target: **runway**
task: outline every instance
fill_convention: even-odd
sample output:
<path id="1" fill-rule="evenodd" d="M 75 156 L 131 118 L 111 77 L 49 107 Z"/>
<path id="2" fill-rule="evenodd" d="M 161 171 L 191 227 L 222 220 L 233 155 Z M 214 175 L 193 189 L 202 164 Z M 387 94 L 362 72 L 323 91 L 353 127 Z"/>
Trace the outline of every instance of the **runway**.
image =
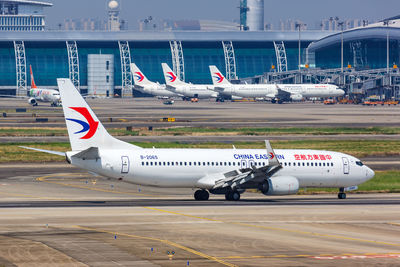
<path id="1" fill-rule="evenodd" d="M 297 266 L 323 265 L 327 266 L 396 265 L 400 259 L 400 219 L 398 211 L 400 206 L 400 194 L 349 194 L 347 200 L 338 200 L 335 194 L 269 197 L 254 193 L 244 193 L 240 202 L 225 201 L 221 196 L 212 196 L 210 201 L 194 202 L 191 189 L 165 189 L 140 186 L 93 176 L 62 164 L 55 164 L 45 168 L 27 165 L 14 175 L 7 171 L 0 181 L 0 266 L 30 266 L 34 265 L 63 266 Z"/>

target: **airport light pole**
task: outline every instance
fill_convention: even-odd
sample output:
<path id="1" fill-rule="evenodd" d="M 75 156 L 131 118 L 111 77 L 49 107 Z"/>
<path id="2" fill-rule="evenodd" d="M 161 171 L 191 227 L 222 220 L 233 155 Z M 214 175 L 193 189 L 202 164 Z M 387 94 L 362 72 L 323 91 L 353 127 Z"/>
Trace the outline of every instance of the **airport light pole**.
<path id="1" fill-rule="evenodd" d="M 343 64 L 344 51 L 343 36 L 344 22 L 342 21 L 343 22 L 339 22 L 338 25 L 339 26 L 341 27 L 341 74 L 342 84 L 344 84 L 344 75 L 343 77 L 344 65 L 343 67 L 344 63 Z"/>
<path id="2" fill-rule="evenodd" d="M 300 74 L 301 71 L 301 27 L 307 25 L 302 23 L 301 23 L 297 23 L 296 22 L 295 27 L 298 28 L 299 35 L 298 44 L 298 68 Z"/>

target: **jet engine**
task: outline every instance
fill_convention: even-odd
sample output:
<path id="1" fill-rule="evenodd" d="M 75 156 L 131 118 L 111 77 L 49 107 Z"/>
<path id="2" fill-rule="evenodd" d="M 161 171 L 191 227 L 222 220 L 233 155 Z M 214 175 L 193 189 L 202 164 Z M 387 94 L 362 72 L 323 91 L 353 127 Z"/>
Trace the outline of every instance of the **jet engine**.
<path id="1" fill-rule="evenodd" d="M 33 106 L 37 106 L 38 104 L 35 98 L 29 98 L 28 101 L 28 103 L 32 105 Z"/>
<path id="2" fill-rule="evenodd" d="M 290 96 L 290 97 L 292 101 L 301 101 L 303 98 L 303 96 L 299 94 L 294 94 Z"/>
<path id="3" fill-rule="evenodd" d="M 295 194 L 298 192 L 299 188 L 299 183 L 296 177 L 290 176 L 275 176 L 277 177 L 273 177 L 269 178 L 266 182 L 260 183 L 258 189 L 265 195 L 284 195 Z"/>

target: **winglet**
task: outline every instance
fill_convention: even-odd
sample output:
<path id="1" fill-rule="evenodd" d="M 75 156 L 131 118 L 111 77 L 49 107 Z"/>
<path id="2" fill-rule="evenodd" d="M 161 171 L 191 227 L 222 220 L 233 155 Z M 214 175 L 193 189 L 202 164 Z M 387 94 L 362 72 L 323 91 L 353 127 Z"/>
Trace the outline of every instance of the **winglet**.
<path id="1" fill-rule="evenodd" d="M 265 140 L 265 142 L 268 158 L 269 162 L 269 166 L 279 166 L 280 164 L 270 143 L 269 140 Z"/>

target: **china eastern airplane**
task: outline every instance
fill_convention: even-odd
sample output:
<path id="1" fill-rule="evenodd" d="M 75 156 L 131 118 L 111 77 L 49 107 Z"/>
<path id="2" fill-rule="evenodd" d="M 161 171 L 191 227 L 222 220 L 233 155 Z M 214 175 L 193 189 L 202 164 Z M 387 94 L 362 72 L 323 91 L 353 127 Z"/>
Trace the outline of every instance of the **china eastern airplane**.
<path id="1" fill-rule="evenodd" d="M 305 98 L 318 97 L 322 98 L 344 96 L 344 91 L 340 89 L 335 85 L 327 84 L 231 84 L 222 74 L 217 67 L 213 65 L 209 67 L 214 86 L 214 91 L 218 92 L 222 94 L 227 94 L 239 96 L 246 98 L 270 98 L 272 103 L 282 103 L 286 101 L 299 101 Z"/>
<path id="2" fill-rule="evenodd" d="M 146 93 L 159 97 L 168 97 L 166 98 L 181 96 L 177 94 L 165 89 L 166 87 L 165 85 L 161 85 L 161 84 L 149 81 L 145 75 L 143 73 L 137 66 L 135 63 L 131 63 L 131 70 L 134 80 L 134 88 L 144 93 Z"/>
<path id="3" fill-rule="evenodd" d="M 214 86 L 203 84 L 194 84 L 188 83 L 181 81 L 166 63 L 162 63 L 162 67 L 164 76 L 166 83 L 166 89 L 177 94 L 183 95 L 184 99 L 196 98 L 200 99 L 217 98 L 219 94 L 209 89 Z"/>
<path id="4" fill-rule="evenodd" d="M 196 188 L 194 195 L 195 200 L 208 200 L 210 194 L 224 194 L 227 200 L 240 200 L 240 194 L 247 189 L 257 189 L 265 195 L 283 195 L 296 194 L 300 188 L 315 187 L 330 187 L 339 188 L 339 199 L 347 198 L 345 192 L 374 177 L 374 172 L 357 158 L 343 153 L 321 150 L 282 149 L 274 151 L 268 141 L 265 142 L 267 148 L 261 149 L 146 149 L 119 140 L 111 136 L 106 130 L 95 114 L 75 88 L 69 79 L 57 79 L 63 103 L 63 109 L 72 151 L 66 152 L 60 152 L 24 147 L 28 149 L 64 156 L 68 163 L 83 169 L 103 176 L 121 180 L 140 185 L 163 187 L 188 188 Z"/>

